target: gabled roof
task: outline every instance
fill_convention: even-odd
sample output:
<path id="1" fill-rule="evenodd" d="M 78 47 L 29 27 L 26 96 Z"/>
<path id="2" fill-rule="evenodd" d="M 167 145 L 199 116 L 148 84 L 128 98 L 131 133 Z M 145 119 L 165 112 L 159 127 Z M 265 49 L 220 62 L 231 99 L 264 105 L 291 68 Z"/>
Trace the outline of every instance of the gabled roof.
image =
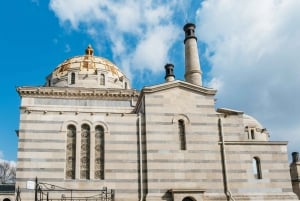
<path id="1" fill-rule="evenodd" d="M 169 89 L 174 88 L 183 88 L 199 93 L 207 95 L 214 95 L 216 94 L 216 90 L 214 89 L 204 87 L 196 85 L 186 82 L 180 80 L 177 80 L 169 82 L 142 88 L 141 94 L 148 93 L 152 93 Z"/>
<path id="2" fill-rule="evenodd" d="M 196 85 L 183 81 L 179 80 L 176 80 L 172 81 L 147 87 L 145 87 L 141 90 L 139 98 L 136 105 L 136 109 L 135 109 L 137 112 L 141 102 L 145 94 L 153 93 L 171 89 L 176 88 L 186 89 L 191 91 L 195 93 L 211 96 L 213 96 L 216 94 L 217 90 Z"/>

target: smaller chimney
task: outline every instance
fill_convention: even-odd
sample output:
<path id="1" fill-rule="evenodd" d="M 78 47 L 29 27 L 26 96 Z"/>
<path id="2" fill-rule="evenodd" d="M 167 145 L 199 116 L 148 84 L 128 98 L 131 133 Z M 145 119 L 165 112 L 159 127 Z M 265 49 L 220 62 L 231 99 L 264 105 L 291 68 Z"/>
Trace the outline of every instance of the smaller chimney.
<path id="1" fill-rule="evenodd" d="M 299 156 L 299 152 L 292 152 L 292 163 L 290 165 L 290 171 L 291 181 L 292 183 L 293 191 L 298 197 L 300 200 L 300 187 L 299 189 L 300 183 L 300 165 Z"/>
<path id="2" fill-rule="evenodd" d="M 174 65 L 172 64 L 166 64 L 165 67 L 166 74 L 165 77 L 165 81 L 167 82 L 174 81 L 175 77 L 173 69 L 174 69 Z"/>
<path id="3" fill-rule="evenodd" d="M 292 157 L 293 163 L 299 162 L 299 152 L 292 152 Z"/>

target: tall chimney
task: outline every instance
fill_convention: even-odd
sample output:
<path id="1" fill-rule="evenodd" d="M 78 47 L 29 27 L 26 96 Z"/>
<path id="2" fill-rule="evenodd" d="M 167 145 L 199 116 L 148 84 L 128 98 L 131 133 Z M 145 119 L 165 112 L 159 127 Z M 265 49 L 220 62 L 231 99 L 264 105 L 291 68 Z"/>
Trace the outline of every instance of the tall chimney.
<path id="1" fill-rule="evenodd" d="M 202 86 L 202 72 L 201 70 L 199 58 L 197 44 L 197 38 L 195 35 L 195 24 L 191 23 L 187 23 L 183 28 L 185 35 L 184 43 L 185 45 L 185 81 L 193 84 Z"/>

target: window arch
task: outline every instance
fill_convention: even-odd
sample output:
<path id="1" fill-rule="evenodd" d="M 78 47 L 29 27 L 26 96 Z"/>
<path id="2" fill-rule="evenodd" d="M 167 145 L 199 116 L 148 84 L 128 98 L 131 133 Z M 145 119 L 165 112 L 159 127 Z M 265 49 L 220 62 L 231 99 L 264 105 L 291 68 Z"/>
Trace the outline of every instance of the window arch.
<path id="1" fill-rule="evenodd" d="M 76 127 L 73 125 L 68 125 L 67 128 L 67 134 L 66 153 L 66 179 L 75 179 L 76 158 Z"/>
<path id="2" fill-rule="evenodd" d="M 180 148 L 182 150 L 186 150 L 186 138 L 185 134 L 186 136 L 185 129 L 185 123 L 183 119 L 179 119 L 178 122 L 178 132 L 179 136 Z"/>
<path id="3" fill-rule="evenodd" d="M 186 197 L 181 201 L 194 201 L 196 200 L 190 197 Z"/>
<path id="4" fill-rule="evenodd" d="M 258 179 L 262 179 L 261 163 L 259 157 L 253 157 L 252 162 L 253 173 L 255 178 Z"/>
<path id="5" fill-rule="evenodd" d="M 105 84 L 105 76 L 106 75 L 102 74 L 100 76 L 100 85 L 104 86 Z"/>
<path id="6" fill-rule="evenodd" d="M 75 84 L 75 79 L 76 77 L 74 72 L 72 72 L 71 75 L 71 82 L 69 83 L 74 84 Z"/>
<path id="7" fill-rule="evenodd" d="M 103 126 L 97 125 L 95 128 L 95 179 L 104 179 L 104 164 L 105 152 L 104 154 L 105 148 L 104 150 L 105 144 L 105 131 Z"/>
<path id="8" fill-rule="evenodd" d="M 252 128 L 250 129 L 251 139 L 255 139 L 255 133 L 254 128 Z"/>
<path id="9" fill-rule="evenodd" d="M 86 124 L 83 124 L 81 127 L 81 150 L 80 167 L 81 167 L 80 174 L 80 178 L 83 179 L 90 179 L 90 140 L 90 126 Z"/>

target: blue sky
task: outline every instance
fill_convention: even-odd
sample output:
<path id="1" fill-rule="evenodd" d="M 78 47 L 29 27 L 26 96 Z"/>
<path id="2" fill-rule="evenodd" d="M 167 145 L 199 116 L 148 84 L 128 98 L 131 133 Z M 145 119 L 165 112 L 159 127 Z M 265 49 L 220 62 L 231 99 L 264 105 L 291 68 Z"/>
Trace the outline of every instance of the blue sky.
<path id="1" fill-rule="evenodd" d="M 131 79 L 133 88 L 140 89 L 144 86 L 157 84 L 164 81 L 164 64 L 169 63 L 174 63 L 176 79 L 183 80 L 184 65 L 183 40 L 184 34 L 181 27 L 187 22 L 192 22 L 196 24 L 201 66 L 204 73 L 204 85 L 218 89 L 217 100 L 217 107 L 225 107 L 243 111 L 255 117 L 269 130 L 272 140 L 289 141 L 288 152 L 299 151 L 300 119 L 299 94 L 300 84 L 299 52 L 300 46 L 300 0 L 267 0 L 263 1 L 217 0 L 204 1 L 194 0 L 151 0 L 147 1 L 127 0 L 122 1 L 112 0 L 91 0 L 87 1 L 77 0 L 12 0 L 3 2 L 0 14 L 2 27 L 0 32 L 2 65 L 1 94 L 0 105 L 1 109 L 0 118 L 0 159 L 16 161 L 17 139 L 15 132 L 18 128 L 20 99 L 15 90 L 17 86 L 36 86 L 44 84 L 46 76 L 60 63 L 70 57 L 82 54 L 89 43 L 94 47 L 96 55 L 107 58 L 117 64 Z"/>

